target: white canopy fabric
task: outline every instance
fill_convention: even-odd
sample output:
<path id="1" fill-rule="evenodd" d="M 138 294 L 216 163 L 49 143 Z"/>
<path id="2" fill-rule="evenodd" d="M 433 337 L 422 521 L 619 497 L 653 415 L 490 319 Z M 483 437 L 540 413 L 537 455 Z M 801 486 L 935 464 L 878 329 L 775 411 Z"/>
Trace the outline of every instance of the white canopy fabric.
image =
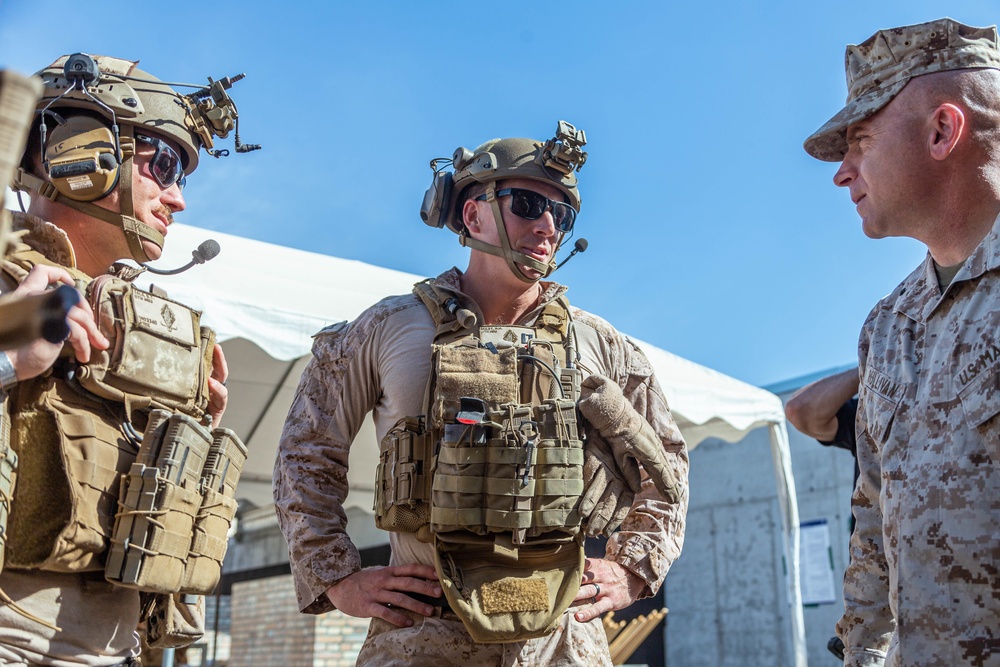
<path id="1" fill-rule="evenodd" d="M 250 453 L 237 496 L 260 506 L 271 502 L 270 479 L 280 431 L 299 378 L 310 354 L 311 336 L 326 325 L 357 317 L 364 309 L 387 295 L 408 293 L 420 276 L 174 223 L 169 229 L 165 253 L 157 267 L 175 268 L 191 261 L 191 251 L 208 238 L 217 240 L 222 250 L 216 259 L 176 276 L 151 276 L 141 284 L 153 283 L 165 289 L 171 298 L 203 311 L 203 323 L 214 328 L 225 350 L 230 369 L 230 404 L 223 422 L 246 440 Z M 806 666 L 805 636 L 799 585 L 798 511 L 782 402 L 777 396 L 637 340 L 650 360 L 690 449 L 711 436 L 735 443 L 755 428 L 768 426 L 782 519 L 792 615 L 793 647 L 796 667 Z M 370 421 L 357 440 L 369 439 L 371 446 L 353 447 L 350 459 L 350 506 L 370 512 L 377 449 Z"/>

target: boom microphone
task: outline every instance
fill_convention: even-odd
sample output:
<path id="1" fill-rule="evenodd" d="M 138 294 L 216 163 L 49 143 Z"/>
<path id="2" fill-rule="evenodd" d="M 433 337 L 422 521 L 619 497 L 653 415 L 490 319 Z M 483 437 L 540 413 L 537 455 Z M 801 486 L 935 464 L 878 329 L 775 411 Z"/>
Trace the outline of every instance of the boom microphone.
<path id="1" fill-rule="evenodd" d="M 588 247 L 588 241 L 584 238 L 580 238 L 575 243 L 574 248 L 566 258 L 556 266 L 556 270 L 562 267 L 566 263 L 575 255 L 578 253 L 582 253 L 586 251 Z"/>
<path id="2" fill-rule="evenodd" d="M 192 260 L 185 265 L 179 268 L 170 270 L 157 269 L 146 264 L 141 265 L 152 273 L 162 275 L 172 275 L 180 273 L 187 270 L 197 264 L 202 264 L 214 258 L 219 254 L 221 249 L 218 243 L 212 238 L 201 243 L 192 253 Z"/>

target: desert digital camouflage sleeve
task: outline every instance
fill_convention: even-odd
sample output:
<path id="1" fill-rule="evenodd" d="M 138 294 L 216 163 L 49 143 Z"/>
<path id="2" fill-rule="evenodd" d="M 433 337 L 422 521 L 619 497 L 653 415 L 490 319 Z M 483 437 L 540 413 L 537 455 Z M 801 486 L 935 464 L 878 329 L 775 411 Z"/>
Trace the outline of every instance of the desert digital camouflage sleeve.
<path id="1" fill-rule="evenodd" d="M 647 596 L 654 595 L 662 583 L 670 566 L 679 556 L 682 549 L 689 496 L 688 489 L 689 458 L 686 446 L 647 358 L 634 343 L 617 334 L 618 344 L 613 346 L 613 376 L 623 388 L 624 394 L 636 409 L 652 426 L 661 439 L 674 475 L 682 487 L 681 500 L 677 505 L 666 502 L 644 472 L 643 487 L 621 527 L 608 541 L 606 557 L 617 562 L 645 580 L 648 586 Z"/>
<path id="2" fill-rule="evenodd" d="M 330 585 L 361 568 L 359 552 L 347 534 L 344 502 L 348 493 L 348 458 L 350 446 L 375 398 L 366 364 L 369 353 L 365 328 L 356 322 L 352 326 L 335 325 L 318 333 L 313 344 L 313 356 L 303 373 L 285 423 L 278 449 L 273 478 L 274 501 L 280 527 L 288 544 L 290 563 L 300 610 L 306 613 L 323 613 L 334 608 L 324 594 Z"/>

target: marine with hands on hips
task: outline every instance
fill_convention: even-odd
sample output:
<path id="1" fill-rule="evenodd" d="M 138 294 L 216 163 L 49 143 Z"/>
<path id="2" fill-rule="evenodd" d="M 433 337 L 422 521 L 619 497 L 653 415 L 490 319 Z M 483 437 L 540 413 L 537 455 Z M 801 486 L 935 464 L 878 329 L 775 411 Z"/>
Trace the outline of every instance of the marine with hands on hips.
<path id="1" fill-rule="evenodd" d="M 212 80 L 185 96 L 136 66 L 136 61 L 79 53 L 62 57 L 36 74 L 44 87 L 13 189 L 31 194 L 27 211 L 14 213 L 12 242 L 3 263 L 0 287 L 5 293 L 41 290 L 61 283 L 79 288 L 83 300 L 69 315 L 69 337 L 59 345 L 44 340 L 0 354 L 0 366 L 11 369 L 3 383 L 3 411 L 11 426 L 2 448 L 0 484 L 10 513 L 4 532 L 5 559 L 0 577 L 0 664 L 109 666 L 138 664 L 140 618 L 168 646 L 195 639 L 202 604 L 204 563 L 195 556 L 223 557 L 216 540 L 231 503 L 206 491 L 220 510 L 206 510 L 198 493 L 179 484 L 168 492 L 191 505 L 182 512 L 174 500 L 162 501 L 165 483 L 155 457 L 136 468 L 143 446 L 188 447 L 200 435 L 208 439 L 200 451 L 219 450 L 213 438 L 234 446 L 219 423 L 228 401 L 226 360 L 210 329 L 199 325 L 200 313 L 131 284 L 146 262 L 159 258 L 174 215 L 186 209 L 182 189 L 203 148 L 218 157 L 228 151 L 212 150 L 216 136 L 224 139 L 239 121 L 235 106 L 226 91 L 235 79 Z M 128 475 L 145 469 L 156 510 L 138 513 L 120 493 L 128 488 Z M 131 545 L 114 533 L 122 519 L 147 522 Z M 179 574 L 167 584 L 148 574 L 170 560 Z M 106 570 L 116 547 L 128 566 L 118 573 Z M 193 533 L 201 531 L 209 546 L 197 547 Z M 116 262 L 124 257 L 136 261 L 140 268 Z M 154 417 L 165 424 L 153 435 Z"/>
<path id="2" fill-rule="evenodd" d="M 587 158 L 585 133 L 561 121 L 552 140 L 499 139 L 430 163 L 435 176 L 420 212 L 428 226 L 450 228 L 471 251 L 467 270 L 453 269 L 416 285 L 412 294 L 386 298 L 350 322 L 319 331 L 284 427 L 274 473 L 275 508 L 287 543 L 300 610 L 318 615 L 336 608 L 349 615 L 372 619 L 358 665 L 611 665 L 601 615 L 655 593 L 681 550 L 687 504 L 687 451 L 650 365 L 638 347 L 601 318 L 569 305 L 562 285 L 546 280 L 556 267 L 556 251 L 573 232 L 581 203 L 576 174 Z M 391 565 L 361 569 L 358 551 L 345 530 L 349 449 L 369 411 L 381 442 L 375 486 L 376 524 L 390 532 Z M 609 535 L 605 558 L 584 558 L 583 540 L 595 535 Z"/>

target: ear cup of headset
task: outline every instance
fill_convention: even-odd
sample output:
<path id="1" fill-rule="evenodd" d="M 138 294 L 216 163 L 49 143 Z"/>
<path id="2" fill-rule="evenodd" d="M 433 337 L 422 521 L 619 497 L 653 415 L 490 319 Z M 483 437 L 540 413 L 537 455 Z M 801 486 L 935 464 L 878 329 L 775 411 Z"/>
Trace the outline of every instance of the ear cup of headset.
<path id="1" fill-rule="evenodd" d="M 49 131 L 44 152 L 44 167 L 53 186 L 63 195 L 73 200 L 85 202 L 95 201 L 109 194 L 117 184 L 120 168 L 116 155 L 116 144 L 111 130 L 100 120 L 86 116 L 72 116 Z"/>

